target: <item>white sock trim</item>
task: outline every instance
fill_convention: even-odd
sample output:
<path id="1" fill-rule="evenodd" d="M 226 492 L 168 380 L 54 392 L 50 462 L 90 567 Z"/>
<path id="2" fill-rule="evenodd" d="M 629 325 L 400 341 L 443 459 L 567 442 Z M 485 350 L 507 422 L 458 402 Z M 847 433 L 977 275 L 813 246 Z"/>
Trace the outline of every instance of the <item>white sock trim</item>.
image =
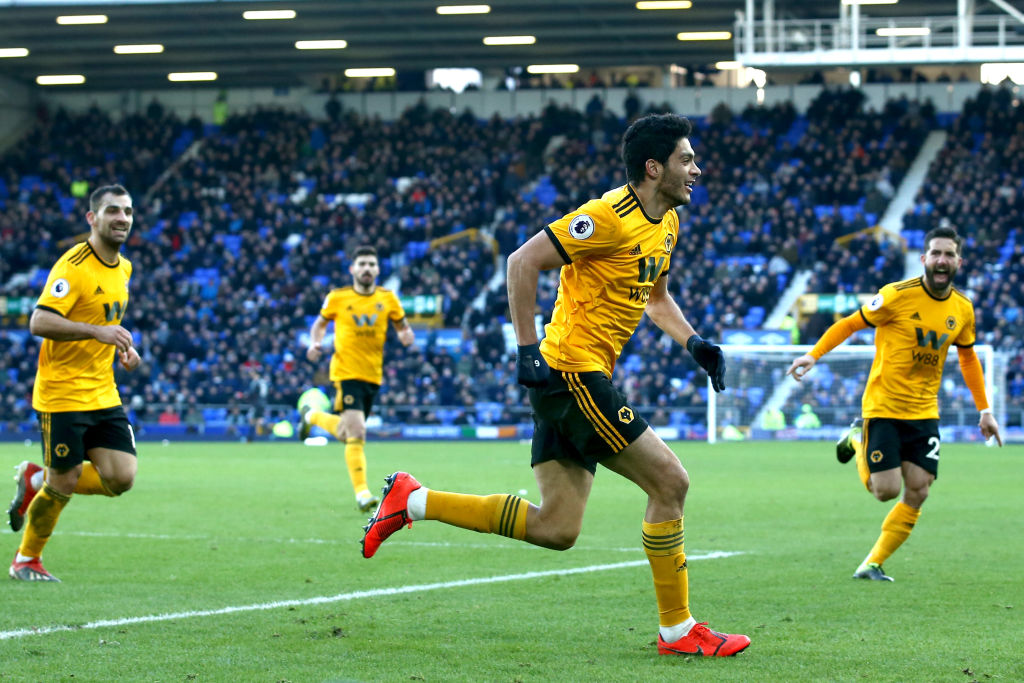
<path id="1" fill-rule="evenodd" d="M 660 635 L 665 643 L 672 643 L 687 635 L 696 623 L 695 619 L 691 616 L 688 620 L 673 626 L 660 626 Z"/>
<path id="2" fill-rule="evenodd" d="M 406 506 L 406 511 L 409 519 L 413 521 L 425 519 L 425 512 L 428 488 L 422 486 L 409 494 Z"/>

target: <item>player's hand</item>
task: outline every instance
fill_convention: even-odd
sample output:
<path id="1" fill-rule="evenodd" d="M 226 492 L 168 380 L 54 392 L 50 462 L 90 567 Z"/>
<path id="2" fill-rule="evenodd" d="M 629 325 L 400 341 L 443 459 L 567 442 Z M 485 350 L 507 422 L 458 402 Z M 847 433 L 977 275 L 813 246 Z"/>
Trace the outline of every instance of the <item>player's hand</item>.
<path id="1" fill-rule="evenodd" d="M 713 389 L 717 392 L 725 390 L 725 371 L 726 367 L 724 353 L 720 347 L 703 339 L 695 334 L 686 341 L 686 348 L 694 359 L 707 373 L 711 380 Z"/>
<path id="2" fill-rule="evenodd" d="M 993 415 L 989 412 L 985 412 L 981 414 L 979 421 L 979 427 L 986 440 L 990 439 L 994 437 L 999 447 L 1002 447 L 1002 442 L 998 427 Z"/>
<path id="3" fill-rule="evenodd" d="M 795 359 L 785 374 L 792 376 L 797 382 L 801 381 L 803 377 L 816 363 L 816 359 L 807 353 Z"/>
<path id="4" fill-rule="evenodd" d="M 397 335 L 400 342 L 407 347 L 411 346 L 415 340 L 415 335 L 411 326 L 406 326 L 406 327 L 398 331 Z"/>
<path id="5" fill-rule="evenodd" d="M 528 387 L 539 387 L 546 384 L 550 375 L 550 369 L 539 349 L 539 343 L 524 345 L 518 345 L 517 372 L 517 382 Z"/>
<path id="6" fill-rule="evenodd" d="M 129 347 L 128 352 L 119 352 L 119 359 L 124 369 L 130 372 L 138 368 L 141 363 L 141 358 L 140 356 L 134 347 Z"/>
<path id="7" fill-rule="evenodd" d="M 120 353 L 127 353 L 132 346 L 133 341 L 131 333 L 126 329 L 119 325 L 99 325 L 94 327 L 94 332 L 93 337 L 102 343 L 115 346 Z"/>
<path id="8" fill-rule="evenodd" d="M 321 348 L 318 344 L 308 347 L 306 354 L 307 359 L 312 362 L 315 362 L 319 360 L 322 354 Z"/>

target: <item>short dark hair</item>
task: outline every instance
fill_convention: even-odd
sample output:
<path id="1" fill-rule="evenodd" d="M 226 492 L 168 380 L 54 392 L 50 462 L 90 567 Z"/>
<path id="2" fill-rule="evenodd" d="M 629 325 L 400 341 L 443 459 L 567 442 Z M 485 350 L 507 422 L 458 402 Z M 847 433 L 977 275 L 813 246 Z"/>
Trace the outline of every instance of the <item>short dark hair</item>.
<path id="1" fill-rule="evenodd" d="M 365 245 L 357 247 L 353 256 L 353 262 L 360 257 L 367 256 L 373 256 L 374 258 L 378 258 L 378 253 L 375 247 L 368 245 Z"/>
<path id="2" fill-rule="evenodd" d="M 957 254 L 959 257 L 962 252 L 962 245 L 963 241 L 954 228 L 950 227 L 938 227 L 930 230 L 925 236 L 923 244 L 926 251 L 929 247 L 932 240 L 936 238 L 946 238 L 955 241 Z"/>
<path id="3" fill-rule="evenodd" d="M 674 114 L 653 114 L 638 119 L 628 128 L 623 137 L 622 148 L 622 157 L 626 171 L 627 180 L 631 182 L 641 182 L 645 177 L 646 160 L 652 159 L 664 164 L 674 151 L 679 139 L 689 137 L 693 130 L 692 124 L 687 118 Z"/>
<path id="4" fill-rule="evenodd" d="M 90 195 L 89 202 L 89 209 L 94 213 L 100 209 L 103 196 L 110 194 L 117 196 L 126 196 L 130 195 L 126 188 L 119 184 L 112 184 L 96 188 Z"/>

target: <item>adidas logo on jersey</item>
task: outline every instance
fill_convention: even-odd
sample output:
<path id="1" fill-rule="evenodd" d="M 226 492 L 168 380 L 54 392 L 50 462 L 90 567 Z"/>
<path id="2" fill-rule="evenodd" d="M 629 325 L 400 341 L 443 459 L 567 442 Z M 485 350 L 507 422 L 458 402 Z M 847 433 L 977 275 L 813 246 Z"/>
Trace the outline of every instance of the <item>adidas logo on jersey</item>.
<path id="1" fill-rule="evenodd" d="M 98 285 L 93 295 L 97 295 L 104 294 L 104 290 Z"/>
<path id="2" fill-rule="evenodd" d="M 638 242 L 635 247 L 628 252 L 628 255 L 632 256 L 639 255 L 642 253 L 641 246 Z"/>
<path id="3" fill-rule="evenodd" d="M 916 312 L 909 318 L 912 320 L 921 320 L 920 314 Z"/>

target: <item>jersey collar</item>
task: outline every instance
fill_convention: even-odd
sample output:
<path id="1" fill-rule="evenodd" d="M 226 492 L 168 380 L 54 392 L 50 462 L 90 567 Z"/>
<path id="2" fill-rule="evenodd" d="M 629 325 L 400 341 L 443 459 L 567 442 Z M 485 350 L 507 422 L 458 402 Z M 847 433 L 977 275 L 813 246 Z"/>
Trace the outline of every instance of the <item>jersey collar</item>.
<path id="1" fill-rule="evenodd" d="M 86 244 L 93 256 L 104 266 L 111 269 L 116 268 L 120 265 L 120 253 L 118 256 L 118 260 L 113 263 L 109 263 L 104 260 L 94 249 L 90 242 L 87 239 Z"/>
<path id="2" fill-rule="evenodd" d="M 656 219 L 653 218 L 648 215 L 643 204 L 631 185 L 632 184 L 627 183 L 627 189 L 629 193 L 635 200 L 645 218 L 649 223 L 656 224 L 660 224 L 664 217 Z"/>

